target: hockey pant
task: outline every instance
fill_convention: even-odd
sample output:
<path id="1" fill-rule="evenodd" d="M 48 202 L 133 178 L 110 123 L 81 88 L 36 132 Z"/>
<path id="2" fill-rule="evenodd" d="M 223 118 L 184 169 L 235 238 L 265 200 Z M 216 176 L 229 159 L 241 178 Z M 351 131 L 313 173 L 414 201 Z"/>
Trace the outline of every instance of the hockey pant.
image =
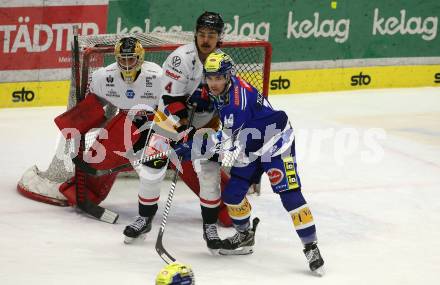
<path id="1" fill-rule="evenodd" d="M 301 192 L 301 183 L 297 171 L 297 167 L 295 159 L 295 142 L 291 144 L 290 150 L 281 155 L 273 157 L 269 160 L 265 160 L 259 157 L 254 161 L 243 167 L 237 167 L 235 166 L 231 168 L 231 177 L 222 195 L 223 201 L 227 206 L 229 215 L 232 219 L 234 226 L 239 230 L 248 229 L 251 212 L 251 205 L 246 197 L 246 194 L 251 184 L 258 180 L 264 172 L 268 175 L 273 192 L 279 195 L 285 209 L 291 216 L 295 230 L 303 243 L 305 244 L 316 240 L 316 231 L 314 221 L 309 207 Z"/>

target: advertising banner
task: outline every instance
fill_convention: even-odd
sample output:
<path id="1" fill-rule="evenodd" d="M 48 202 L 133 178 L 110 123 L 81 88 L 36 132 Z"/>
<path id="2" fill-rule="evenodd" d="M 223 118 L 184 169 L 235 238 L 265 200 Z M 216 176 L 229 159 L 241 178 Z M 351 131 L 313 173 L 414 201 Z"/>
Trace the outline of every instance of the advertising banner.
<path id="1" fill-rule="evenodd" d="M 107 22 L 107 5 L 76 5 L 74 6 L 56 6 L 16 7 L 4 7 L 0 8 L 0 47 L 0 71 L 5 70 L 32 70 L 58 68 L 70 68 L 71 48 L 71 44 L 73 36 L 73 25 L 79 25 L 79 33 L 83 35 L 105 33 Z"/>
<path id="2" fill-rule="evenodd" d="M 370 67 L 340 68 L 300 70 L 280 71 L 275 71 L 271 72 L 269 89 L 269 95 L 294 94 L 316 92 L 322 92 L 346 90 L 353 90 L 379 88 L 393 88 L 397 87 L 401 88 L 410 87 L 435 86 L 440 87 L 440 65 L 428 65 L 426 66 L 392 66 Z"/>
<path id="3" fill-rule="evenodd" d="M 331 6 L 331 1 L 319 1 L 299 0 L 295 1 L 281 0 L 267 1 L 263 0 L 245 1 L 226 0 L 222 1 L 182 0 L 183 1 L 161 0 L 143 1 L 129 0 L 125 1 L 111 1 L 108 24 L 109 33 L 165 31 L 179 30 L 190 31 L 194 30 L 196 17 L 207 10 L 221 13 L 226 23 L 225 34 L 243 35 L 270 41 L 273 46 L 273 63 L 288 62 L 321 61 L 336 61 L 356 59 L 427 57 L 440 57 L 440 40 L 439 33 L 440 1 L 434 0 L 425 1 L 409 0 L 386 1 L 380 0 L 338 0 L 336 5 Z"/>
<path id="4" fill-rule="evenodd" d="M 196 18 L 205 11 L 219 12 L 225 21 L 225 34 L 247 36 L 271 42 L 273 48 L 269 94 L 284 94 L 369 88 L 429 86 L 440 86 L 440 38 L 439 34 L 440 0 L 397 0 L 393 1 L 373 0 L 322 0 L 318 1 L 302 0 L 207 1 L 203 0 L 150 0 L 146 1 L 128 0 L 5 0 L 0 3 L 0 65 L 1 107 L 37 106 L 59 102 L 59 92 L 66 92 L 62 95 L 66 98 L 70 77 L 71 45 L 74 25 L 78 25 L 80 34 L 169 32 L 178 31 L 194 31 Z M 56 94 L 51 96 L 52 80 L 56 86 Z"/>
<path id="5" fill-rule="evenodd" d="M 0 108 L 28 107 L 45 106 L 66 106 L 70 85 L 70 81 L 50 81 L 48 82 L 24 82 L 4 83 L 0 83 Z"/>

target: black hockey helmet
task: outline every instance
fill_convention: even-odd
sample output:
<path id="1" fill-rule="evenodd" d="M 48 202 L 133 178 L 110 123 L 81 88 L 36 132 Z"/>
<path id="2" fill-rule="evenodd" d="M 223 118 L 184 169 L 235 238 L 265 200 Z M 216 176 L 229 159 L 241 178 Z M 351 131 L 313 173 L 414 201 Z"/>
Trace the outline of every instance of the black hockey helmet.
<path id="1" fill-rule="evenodd" d="M 198 17 L 196 24 L 196 33 L 200 28 L 207 27 L 205 28 L 210 28 L 218 32 L 220 36 L 223 32 L 224 26 L 224 22 L 220 14 L 214 12 L 210 12 L 206 11 Z"/>

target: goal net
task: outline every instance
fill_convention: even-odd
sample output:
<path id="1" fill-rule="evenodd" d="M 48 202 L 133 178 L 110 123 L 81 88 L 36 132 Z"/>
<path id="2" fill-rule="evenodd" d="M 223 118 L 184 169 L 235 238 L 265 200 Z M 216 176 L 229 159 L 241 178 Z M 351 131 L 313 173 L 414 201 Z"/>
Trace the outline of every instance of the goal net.
<path id="1" fill-rule="evenodd" d="M 234 61 L 235 73 L 258 89 L 264 96 L 268 96 L 268 91 L 271 55 L 271 46 L 269 42 L 257 40 L 245 37 L 226 35 L 222 40 L 221 49 L 230 55 Z M 121 38 L 128 34 L 103 34 L 99 35 L 78 36 L 80 52 L 80 84 L 76 87 L 73 69 L 69 96 L 67 106 L 68 110 L 76 104 L 75 92 L 78 88 L 82 97 L 86 95 L 88 83 L 94 70 L 107 65 L 115 61 L 113 53 L 115 43 Z M 145 60 L 156 63 L 161 66 L 170 53 L 180 46 L 194 41 L 194 32 L 173 32 L 168 33 L 130 34 L 140 40 L 145 50 Z M 73 166 L 69 155 L 73 147 L 70 140 L 62 140 L 59 144 L 55 155 L 46 171 L 41 171 L 35 166 L 26 173 L 19 183 L 18 187 L 34 187 L 30 185 L 26 185 L 25 176 L 37 175 L 39 179 L 49 183 L 60 183 L 64 182 L 73 176 Z M 90 131 L 86 136 L 86 149 L 91 145 L 97 134 Z M 118 111 L 110 106 L 106 106 L 106 118 L 110 118 Z"/>

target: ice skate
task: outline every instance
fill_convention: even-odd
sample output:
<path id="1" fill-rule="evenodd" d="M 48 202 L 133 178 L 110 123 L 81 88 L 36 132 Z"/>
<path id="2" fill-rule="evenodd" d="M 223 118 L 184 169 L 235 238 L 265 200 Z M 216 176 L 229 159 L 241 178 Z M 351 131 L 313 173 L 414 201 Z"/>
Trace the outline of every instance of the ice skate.
<path id="1" fill-rule="evenodd" d="M 317 275 L 318 276 L 322 276 L 325 274 L 324 261 L 322 258 L 316 242 L 311 242 L 313 243 L 306 244 L 304 249 L 303 251 L 306 257 L 309 264 L 309 267 L 313 274 Z"/>
<path id="2" fill-rule="evenodd" d="M 257 225 L 260 219 L 256 218 L 253 221 L 253 227 L 245 231 L 237 231 L 233 236 L 223 240 L 223 244 L 221 250 L 220 248 L 219 254 L 224 255 L 245 255 L 253 253 L 253 246 L 255 243 L 255 234 Z"/>
<path id="3" fill-rule="evenodd" d="M 218 255 L 219 251 L 222 247 L 222 242 L 218 234 L 217 229 L 217 225 L 215 224 L 203 224 L 203 237 L 206 242 L 208 248 L 213 255 Z"/>
<path id="4" fill-rule="evenodd" d="M 125 227 L 123 234 L 125 235 L 124 243 L 129 244 L 133 242 L 135 240 L 141 238 L 145 238 L 145 236 L 150 230 L 151 232 L 152 224 L 152 217 L 144 217 L 138 216 L 134 222 Z"/>

